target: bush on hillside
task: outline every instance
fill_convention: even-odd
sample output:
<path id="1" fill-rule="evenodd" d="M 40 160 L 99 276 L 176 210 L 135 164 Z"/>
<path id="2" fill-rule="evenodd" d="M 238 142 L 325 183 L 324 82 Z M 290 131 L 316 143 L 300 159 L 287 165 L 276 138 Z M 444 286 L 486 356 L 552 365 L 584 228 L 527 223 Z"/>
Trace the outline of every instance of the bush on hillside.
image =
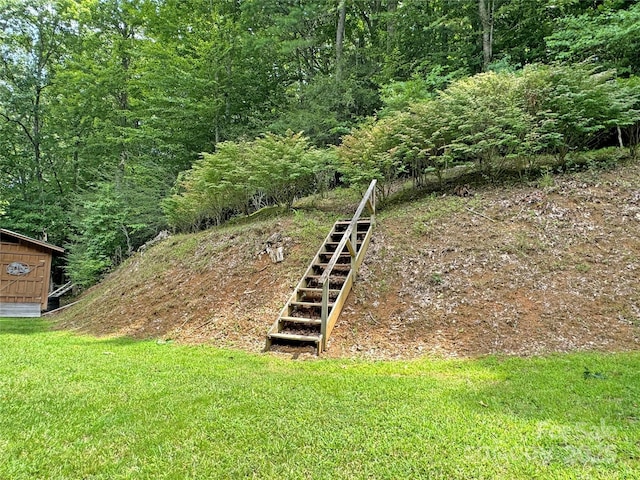
<path id="1" fill-rule="evenodd" d="M 522 107 L 521 78 L 513 73 L 499 73 L 489 72 L 455 82 L 436 99 L 437 110 L 443 118 L 435 121 L 443 125 L 436 130 L 445 142 L 444 147 L 454 159 L 474 162 L 478 170 L 486 174 L 492 174 L 501 171 L 503 161 L 519 155 L 528 154 L 531 148 L 528 140 L 533 128 L 532 118 Z"/>
<path id="2" fill-rule="evenodd" d="M 356 184 L 364 184 L 374 178 L 379 180 L 383 200 L 394 181 L 404 176 L 410 176 L 417 187 L 423 183 L 425 174 L 435 173 L 441 181 L 444 172 L 453 165 L 467 162 L 488 178 L 498 178 L 505 167 L 514 164 L 531 166 L 533 161 L 521 161 L 539 154 L 553 154 L 562 165 L 570 152 L 591 148 L 616 127 L 625 127 L 632 147 L 637 144 L 639 133 L 638 89 L 631 86 L 620 87 L 613 72 L 598 72 L 585 65 L 573 66 L 530 66 L 519 72 L 490 72 L 456 81 L 434 98 L 413 103 L 406 111 L 388 115 L 359 128 L 345 138 L 337 153 L 347 180 Z"/>
<path id="3" fill-rule="evenodd" d="M 557 66 L 538 65 L 525 68 L 522 73 L 524 88 L 525 106 L 529 114 L 535 118 L 537 135 L 536 141 L 537 149 L 556 154 L 560 163 L 564 163 L 569 152 L 576 150 L 584 150 L 597 145 L 600 138 L 615 127 L 623 127 L 634 123 L 639 119 L 638 110 L 633 108 L 635 100 L 628 90 L 620 87 L 615 78 L 615 73 L 611 71 L 599 72 L 587 65 Z"/>
<path id="4" fill-rule="evenodd" d="M 236 214 L 248 214 L 270 204 L 278 204 L 289 209 L 296 197 L 320 190 L 326 190 L 328 180 L 334 168 L 330 153 L 313 148 L 306 137 L 289 132 L 285 135 L 267 134 L 251 142 L 226 142 L 219 144 L 215 153 L 204 153 L 189 171 L 183 173 L 176 184 L 175 193 L 163 201 L 163 208 L 170 227 L 180 231 L 194 231 L 218 224 Z"/>
<path id="5" fill-rule="evenodd" d="M 261 190 L 276 203 L 290 209 L 296 197 L 313 191 L 316 170 L 320 163 L 320 156 L 315 148 L 310 147 L 308 140 L 299 133 L 282 136 L 271 134 L 266 134 L 253 142 L 248 150 L 248 158 L 251 170 L 249 181 L 256 188 Z"/>
<path id="6" fill-rule="evenodd" d="M 396 114 L 368 124 L 364 125 L 345 137 L 341 146 L 337 149 L 341 166 L 341 172 L 348 184 L 366 188 L 372 179 L 376 179 L 379 197 L 383 200 L 389 195 L 391 185 L 407 171 L 405 163 L 398 153 L 398 149 L 401 144 L 401 139 L 397 135 L 402 129 L 401 114 Z"/>
<path id="7" fill-rule="evenodd" d="M 618 79 L 618 85 L 623 92 L 622 95 L 633 103 L 632 108 L 626 112 L 628 117 L 622 126 L 630 151 L 632 158 L 637 158 L 638 154 L 638 145 L 640 145 L 640 119 L 638 113 L 640 110 L 640 77 L 632 77 L 624 79 Z"/>
<path id="8" fill-rule="evenodd" d="M 226 213 L 245 209 L 255 189 L 249 180 L 250 172 L 247 157 L 248 148 L 246 144 L 231 142 L 220 143 L 215 154 L 205 154 L 193 165 L 192 169 L 183 173 L 178 180 L 176 193 L 165 200 L 163 206 L 169 225 L 178 230 L 197 230 L 221 222 Z"/>

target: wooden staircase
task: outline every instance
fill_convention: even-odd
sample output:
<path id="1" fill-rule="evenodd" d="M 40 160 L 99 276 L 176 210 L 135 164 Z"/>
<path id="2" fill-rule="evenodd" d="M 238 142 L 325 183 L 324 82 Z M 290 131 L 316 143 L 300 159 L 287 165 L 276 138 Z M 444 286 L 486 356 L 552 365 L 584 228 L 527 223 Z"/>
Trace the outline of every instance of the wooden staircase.
<path id="1" fill-rule="evenodd" d="M 269 350 L 274 343 L 296 345 L 315 344 L 318 354 L 326 349 L 328 339 L 356 278 L 357 271 L 363 260 L 370 242 L 375 219 L 375 179 L 370 185 L 352 219 L 336 222 L 275 322 L 267 333 L 266 350 Z M 365 208 L 368 212 L 369 217 L 362 217 Z"/>

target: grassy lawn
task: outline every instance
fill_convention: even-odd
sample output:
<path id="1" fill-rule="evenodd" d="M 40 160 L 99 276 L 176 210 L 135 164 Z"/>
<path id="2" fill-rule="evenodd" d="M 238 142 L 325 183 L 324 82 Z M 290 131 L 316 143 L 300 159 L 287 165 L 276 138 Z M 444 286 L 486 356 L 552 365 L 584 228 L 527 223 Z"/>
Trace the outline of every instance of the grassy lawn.
<path id="1" fill-rule="evenodd" d="M 119 478 L 302 478 L 306 479 L 365 478 L 463 478 L 640 478 L 640 353 L 616 354 L 576 354 L 529 359 L 492 357 L 478 360 L 424 360 L 408 362 L 371 362 L 342 360 L 292 361 L 207 347 L 193 347 L 115 339 L 104 340 L 51 331 L 45 321 L 30 319 L 0 319 L 0 479 Z"/>

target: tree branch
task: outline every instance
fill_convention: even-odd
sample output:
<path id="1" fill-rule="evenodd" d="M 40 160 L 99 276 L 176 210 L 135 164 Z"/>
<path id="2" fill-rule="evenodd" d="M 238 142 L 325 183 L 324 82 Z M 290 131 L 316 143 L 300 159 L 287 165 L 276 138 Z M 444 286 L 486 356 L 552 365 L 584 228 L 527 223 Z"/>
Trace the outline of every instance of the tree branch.
<path id="1" fill-rule="evenodd" d="M 35 141 L 28 128 L 19 120 L 12 118 L 6 114 L 2 112 L 0 112 L 0 117 L 4 118 L 7 122 L 14 123 L 18 125 L 24 132 L 28 138 L 31 144 L 34 146 L 36 145 Z"/>

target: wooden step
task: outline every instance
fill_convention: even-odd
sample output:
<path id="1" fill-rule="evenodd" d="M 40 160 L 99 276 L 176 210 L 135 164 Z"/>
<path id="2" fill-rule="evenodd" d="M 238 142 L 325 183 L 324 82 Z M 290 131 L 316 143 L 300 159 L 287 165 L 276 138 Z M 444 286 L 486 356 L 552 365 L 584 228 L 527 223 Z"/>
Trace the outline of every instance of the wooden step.
<path id="1" fill-rule="evenodd" d="M 347 272 L 351 267 L 351 263 L 336 263 L 334 267 L 334 269 L 336 269 L 343 272 L 346 270 Z M 313 263 L 314 268 L 315 267 L 326 268 L 329 264 L 328 262 L 326 263 Z"/>
<path id="2" fill-rule="evenodd" d="M 325 247 L 331 247 L 335 250 L 340 242 L 341 241 L 328 241 L 324 243 Z M 362 242 L 360 240 L 362 239 L 359 239 L 359 240 L 357 243 L 358 246 L 360 246 Z M 344 252 L 348 252 L 347 248 L 345 245 L 345 250 L 342 251 Z"/>
<path id="3" fill-rule="evenodd" d="M 329 252 L 327 253 L 323 253 L 319 255 L 320 259 L 320 262 L 313 263 L 316 264 L 329 264 L 327 263 L 331 260 L 333 253 L 334 252 Z M 338 260 L 341 261 L 346 259 L 347 261 L 343 263 L 336 263 L 339 265 L 346 265 L 350 263 L 349 261 L 351 257 L 350 253 L 346 252 L 347 253 L 343 252 L 338 256 Z"/>
<path id="4" fill-rule="evenodd" d="M 344 229 L 342 226 L 336 225 L 332 231 L 332 234 L 338 234 L 342 235 L 347 231 L 347 227 L 345 225 Z M 365 225 L 359 224 L 358 226 L 357 233 L 358 235 L 366 233 L 369 229 L 371 225 Z"/>
<path id="5" fill-rule="evenodd" d="M 333 274 L 329 277 L 329 281 L 335 283 L 338 281 L 343 284 L 347 277 L 347 275 L 337 275 Z M 318 281 L 323 276 L 321 275 L 308 275 L 304 278 L 308 280 Z M 335 271 L 332 273 L 336 273 Z"/>
<path id="6" fill-rule="evenodd" d="M 329 245 L 331 246 L 336 245 L 336 249 L 338 244 L 342 239 L 343 238 L 341 234 L 331 234 L 332 240 L 326 243 L 325 245 Z M 357 241 L 358 251 L 366 235 L 366 233 L 361 234 L 359 233 L 357 237 Z"/>
<path id="7" fill-rule="evenodd" d="M 318 302 L 308 302 L 294 301 L 289 303 L 289 305 L 297 307 L 308 308 L 320 308 L 322 307 L 322 303 Z M 329 308 L 333 307 L 333 303 L 329 302 L 328 304 Z"/>
<path id="8" fill-rule="evenodd" d="M 298 292 L 307 293 L 316 293 L 322 295 L 324 289 L 320 288 L 309 288 L 305 287 L 303 288 L 298 288 Z M 341 290 L 339 289 L 329 289 L 329 294 L 331 295 L 335 295 L 339 294 Z"/>
<path id="9" fill-rule="evenodd" d="M 342 265 L 351 264 L 351 255 L 347 252 L 339 255 L 337 260 L 337 264 Z M 322 263 L 328 263 L 332 258 L 334 252 L 323 253 L 319 254 L 319 261 Z"/>
<path id="10" fill-rule="evenodd" d="M 332 272 L 332 276 L 346 276 L 349 272 L 351 268 L 351 263 L 345 264 L 335 264 L 339 268 L 334 268 Z M 318 273 L 318 270 L 320 270 L 320 274 L 322 274 L 328 264 L 327 263 L 321 264 L 315 263 L 310 266 L 315 267 L 314 273 Z"/>
<path id="11" fill-rule="evenodd" d="M 317 336 L 305 335 L 292 334 L 280 332 L 276 333 L 269 333 L 268 336 L 271 339 L 286 340 L 290 341 L 319 343 L 322 339 L 322 335 Z"/>
<path id="12" fill-rule="evenodd" d="M 345 231 L 332 231 L 331 233 L 331 237 L 337 237 L 341 239 L 344 235 Z M 366 234 L 368 230 L 364 231 L 358 230 L 357 233 L 357 237 L 359 240 L 363 238 Z"/>
<path id="13" fill-rule="evenodd" d="M 348 251 L 344 251 L 339 254 L 339 258 L 349 258 L 352 256 L 351 255 Z M 325 256 L 331 258 L 334 254 L 336 252 L 321 252 L 320 251 L 319 256 Z"/>
<path id="14" fill-rule="evenodd" d="M 321 253 L 324 253 L 333 254 L 336 250 L 339 242 L 333 242 L 335 243 L 325 244 L 325 251 Z M 349 253 L 348 247 L 346 245 L 341 253 Z M 357 251 L 359 252 L 361 248 L 361 242 L 358 242 L 356 248 Z"/>
<path id="15" fill-rule="evenodd" d="M 280 317 L 280 320 L 284 322 L 288 322 L 292 323 L 308 325 L 321 325 L 321 319 L 314 319 L 298 317 L 282 316 L 284 317 Z"/>
<path id="16" fill-rule="evenodd" d="M 337 226 L 348 226 L 351 222 L 350 220 L 346 220 L 344 221 L 336 221 L 335 224 Z M 358 226 L 362 226 L 364 225 L 368 226 L 372 225 L 370 220 L 359 220 L 357 223 Z"/>
<path id="17" fill-rule="evenodd" d="M 318 287 L 306 287 L 302 288 L 297 288 L 297 296 L 291 298 L 296 298 L 292 301 L 301 301 L 306 302 L 310 301 L 315 302 L 320 302 L 322 298 L 323 293 L 323 289 Z M 341 290 L 333 288 L 334 289 L 329 289 L 329 302 L 334 301 L 339 295 Z"/>

